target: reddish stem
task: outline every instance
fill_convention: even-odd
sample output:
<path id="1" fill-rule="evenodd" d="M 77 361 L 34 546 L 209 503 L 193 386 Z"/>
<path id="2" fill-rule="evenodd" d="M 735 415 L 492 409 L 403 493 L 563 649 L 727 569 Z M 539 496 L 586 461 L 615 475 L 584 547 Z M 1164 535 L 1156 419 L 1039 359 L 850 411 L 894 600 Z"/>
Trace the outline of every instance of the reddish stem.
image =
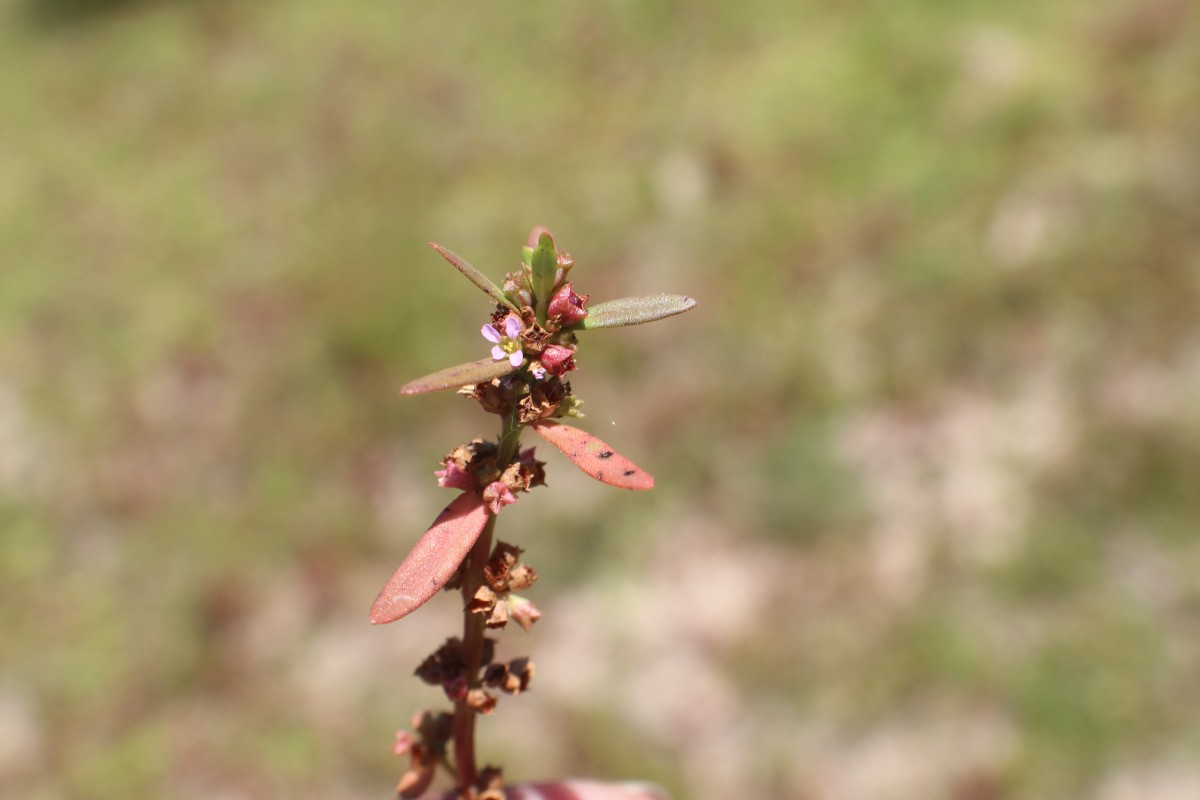
<path id="1" fill-rule="evenodd" d="M 453 727 L 454 749 L 459 791 L 464 793 L 477 780 L 474 740 L 476 712 L 463 699 L 456 703 Z M 463 651 L 469 690 L 480 688 L 481 683 L 481 662 L 485 628 L 483 615 L 464 610 Z M 478 589 L 484 583 L 483 570 L 490 554 L 493 530 L 496 517 L 492 514 L 479 538 L 468 555 L 462 593 L 464 608 L 470 603 Z"/>
<path id="2" fill-rule="evenodd" d="M 482 684 L 481 665 L 485 631 L 484 615 L 467 610 L 476 592 L 484 583 L 484 568 L 490 555 L 496 517 L 493 513 L 489 517 L 481 534 L 465 560 L 465 572 L 462 589 L 464 616 L 463 651 L 469 691 L 480 688 Z M 475 754 L 475 723 L 477 712 L 468 706 L 465 698 L 456 702 L 453 726 L 454 751 L 457 774 L 457 787 L 462 797 L 466 797 L 478 776 Z M 497 464 L 497 468 L 502 470 L 509 465 L 517 453 L 522 428 L 514 411 L 503 420 Z"/>

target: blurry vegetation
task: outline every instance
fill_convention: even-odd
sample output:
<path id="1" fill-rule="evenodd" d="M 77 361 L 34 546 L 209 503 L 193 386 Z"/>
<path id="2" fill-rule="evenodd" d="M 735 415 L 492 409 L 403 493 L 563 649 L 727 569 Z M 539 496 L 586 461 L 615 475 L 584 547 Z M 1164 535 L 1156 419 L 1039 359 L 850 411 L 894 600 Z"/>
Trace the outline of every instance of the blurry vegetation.
<path id="1" fill-rule="evenodd" d="M 515 263 L 526 230 L 543 222 L 578 259 L 578 283 L 595 298 L 672 289 L 697 296 L 702 306 L 676 324 L 615 334 L 589 349 L 575 383 L 593 427 L 658 476 L 659 489 L 609 518 L 607 494 L 550 457 L 548 480 L 572 490 L 525 501 L 524 519 L 581 519 L 561 542 L 530 541 L 545 618 L 531 643 L 509 636 L 500 645 L 544 655 L 527 713 L 504 707 L 481 731 L 520 778 L 569 774 L 660 779 L 681 798 L 825 798 L 1162 798 L 1129 785 L 1200 786 L 1196 669 L 1200 655 L 1200 125 L 1200 13 L 1186 0 L 1023 3 L 587 3 L 477 4 L 189 3 L 26 0 L 0 11 L 0 236 L 5 252 L 0 331 L 0 794 L 30 798 L 383 797 L 400 770 L 388 746 L 414 705 L 439 702 L 407 677 L 446 621 L 371 630 L 365 615 L 375 591 L 443 500 L 428 490 L 445 443 L 488 429 L 474 407 L 395 397 L 404 380 L 477 355 L 484 300 L 424 246 L 437 239 L 497 278 Z"/>

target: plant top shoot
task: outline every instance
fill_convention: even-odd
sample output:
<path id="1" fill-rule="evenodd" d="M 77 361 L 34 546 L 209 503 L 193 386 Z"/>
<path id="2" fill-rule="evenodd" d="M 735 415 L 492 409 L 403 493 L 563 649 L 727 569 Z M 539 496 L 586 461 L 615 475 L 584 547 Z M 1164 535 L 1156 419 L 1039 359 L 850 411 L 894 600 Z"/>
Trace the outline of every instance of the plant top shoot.
<path id="1" fill-rule="evenodd" d="M 528 688 L 535 669 L 528 657 L 497 661 L 495 641 L 484 634 L 514 621 L 527 632 L 542 614 L 523 594 L 538 578 L 533 569 L 520 560 L 522 549 L 492 537 L 497 515 L 526 491 L 544 484 L 544 463 L 535 458 L 535 448 L 520 449 L 521 433 L 528 427 L 595 480 L 626 490 L 646 490 L 655 486 L 653 477 L 589 432 L 560 421 L 584 416 L 566 375 L 577 369 L 576 356 L 581 335 L 588 331 L 656 321 L 694 308 L 696 301 L 684 295 L 657 295 L 613 300 L 589 306 L 590 295 L 577 293 L 570 278 L 575 262 L 542 226 L 532 230 L 519 267 L 506 275 L 500 287 L 459 256 L 437 244 L 430 245 L 492 300 L 494 310 L 480 331 L 487 356 L 422 377 L 401 387 L 400 394 L 411 395 L 454 389 L 502 420 L 497 440 L 474 439 L 451 450 L 435 473 L 438 485 L 459 492 L 432 523 L 381 590 L 369 614 L 372 624 L 390 623 L 410 614 L 443 588 L 460 590 L 464 608 L 463 635 L 449 639 L 419 665 L 415 674 L 429 684 L 440 686 L 454 706 L 453 712 L 422 711 L 412 719 L 411 731 L 398 731 L 394 751 L 409 757 L 410 765 L 396 788 L 400 798 L 419 798 L 428 791 L 439 766 L 450 772 L 455 782 L 454 796 L 463 800 L 504 800 L 504 778 L 499 767 L 477 768 L 474 749 L 475 716 L 494 712 L 497 691 L 517 695 Z"/>

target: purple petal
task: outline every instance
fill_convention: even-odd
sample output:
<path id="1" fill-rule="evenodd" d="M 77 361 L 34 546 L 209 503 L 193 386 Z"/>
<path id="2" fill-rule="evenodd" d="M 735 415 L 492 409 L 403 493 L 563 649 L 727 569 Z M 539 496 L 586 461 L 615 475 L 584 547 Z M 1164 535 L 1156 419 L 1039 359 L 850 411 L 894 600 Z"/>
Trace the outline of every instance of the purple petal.
<path id="1" fill-rule="evenodd" d="M 501 340 L 501 335 L 497 329 L 491 324 L 486 324 L 481 329 L 481 333 L 484 338 L 489 341 L 498 344 Z"/>
<path id="2" fill-rule="evenodd" d="M 503 349 L 498 345 L 492 346 L 491 352 L 492 358 L 497 361 L 504 359 L 507 355 Z"/>
<path id="3" fill-rule="evenodd" d="M 509 363 L 514 367 L 518 367 L 524 362 L 524 356 L 522 351 L 519 350 L 512 353 L 509 357 Z"/>
<path id="4" fill-rule="evenodd" d="M 546 371 L 543 367 L 533 367 L 531 371 L 535 378 L 539 380 L 543 379 L 545 377 Z"/>
<path id="5" fill-rule="evenodd" d="M 520 321 L 515 316 L 511 315 L 505 319 L 505 330 L 508 337 L 514 339 L 519 337 L 522 331 L 522 326 Z"/>

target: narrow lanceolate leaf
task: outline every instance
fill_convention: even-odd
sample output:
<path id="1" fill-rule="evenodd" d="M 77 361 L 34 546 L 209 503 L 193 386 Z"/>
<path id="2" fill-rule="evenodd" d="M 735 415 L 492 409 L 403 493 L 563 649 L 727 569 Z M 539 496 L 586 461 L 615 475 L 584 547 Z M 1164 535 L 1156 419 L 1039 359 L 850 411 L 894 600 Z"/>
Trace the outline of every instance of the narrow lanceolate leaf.
<path id="1" fill-rule="evenodd" d="M 542 420 L 531 424 L 535 431 L 559 450 L 588 475 L 604 483 L 620 488 L 635 490 L 648 490 L 654 487 L 654 478 L 624 457 L 612 450 L 607 444 L 588 432 L 550 420 Z"/>
<path id="2" fill-rule="evenodd" d="M 389 623 L 407 615 L 430 599 L 453 575 L 479 537 L 488 520 L 488 511 L 481 496 L 471 491 L 460 495 L 445 508 L 419 540 L 380 592 L 371 609 L 370 619 L 373 624 Z"/>
<path id="3" fill-rule="evenodd" d="M 407 383 L 400 390 L 400 394 L 405 395 L 421 394 L 486 382 L 508 374 L 516 369 L 507 359 L 495 360 L 491 357 L 447 368 Z"/>
<path id="4" fill-rule="evenodd" d="M 513 303 L 506 297 L 501 289 L 486 276 L 458 255 L 436 243 L 430 242 L 430 246 L 436 250 L 440 255 L 483 291 L 492 297 L 495 301 L 504 305 L 514 311 L 518 311 Z"/>
<path id="5" fill-rule="evenodd" d="M 682 313 L 696 306 L 697 301 L 689 296 L 661 294 L 657 295 L 612 300 L 590 306 L 587 317 L 582 321 L 581 326 L 584 330 L 634 325 L 654 321 Z"/>
<path id="6" fill-rule="evenodd" d="M 539 236 L 537 245 L 532 254 L 532 286 L 536 299 L 536 311 L 539 323 L 545 323 L 546 309 L 553 289 L 558 266 L 557 259 L 557 251 L 552 236 L 547 232 L 542 232 Z"/>

